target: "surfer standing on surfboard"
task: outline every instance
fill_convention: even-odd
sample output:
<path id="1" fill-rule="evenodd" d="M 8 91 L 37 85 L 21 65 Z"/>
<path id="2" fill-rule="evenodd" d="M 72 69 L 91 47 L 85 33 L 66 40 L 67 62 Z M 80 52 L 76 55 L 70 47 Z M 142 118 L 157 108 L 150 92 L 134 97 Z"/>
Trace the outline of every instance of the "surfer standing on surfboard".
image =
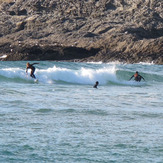
<path id="1" fill-rule="evenodd" d="M 40 63 L 35 63 L 31 64 L 28 62 L 27 61 L 26 68 L 26 74 L 28 71 L 28 69 L 32 69 L 31 70 L 30 76 L 35 79 L 36 79 L 35 74 L 34 76 L 35 68 L 33 65 L 35 64 L 39 64 Z"/>

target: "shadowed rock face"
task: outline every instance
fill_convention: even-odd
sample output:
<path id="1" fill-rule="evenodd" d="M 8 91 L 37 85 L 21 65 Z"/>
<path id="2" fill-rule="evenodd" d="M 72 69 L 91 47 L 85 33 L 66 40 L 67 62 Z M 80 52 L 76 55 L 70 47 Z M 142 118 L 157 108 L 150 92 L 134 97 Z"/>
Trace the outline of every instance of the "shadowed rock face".
<path id="1" fill-rule="evenodd" d="M 83 61 L 101 61 L 105 62 L 114 61 L 118 61 L 130 63 L 145 62 L 153 62 L 157 64 L 163 64 L 163 0 L 75 0 L 77 1 L 69 0 L 0 0 L 0 56 L 4 55 L 8 56 L 2 60 L 60 60 Z"/>

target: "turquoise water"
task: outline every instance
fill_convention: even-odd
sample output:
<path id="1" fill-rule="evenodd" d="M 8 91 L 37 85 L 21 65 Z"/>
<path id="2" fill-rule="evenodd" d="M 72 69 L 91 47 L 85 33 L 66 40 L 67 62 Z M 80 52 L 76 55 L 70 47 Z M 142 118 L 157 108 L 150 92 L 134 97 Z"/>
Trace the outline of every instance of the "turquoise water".
<path id="1" fill-rule="evenodd" d="M 132 64 L 110 63 L 106 64 L 100 63 L 82 63 L 60 62 L 39 62 L 40 64 L 35 66 L 36 70 L 35 74 L 39 82 L 36 82 L 25 73 L 26 62 L 0 62 L 0 157 L 0 162 L 31 162 L 38 163 L 43 162 L 60 163 L 113 163 L 162 163 L 163 161 L 163 69 L 163 65 L 143 64 Z M 146 81 L 137 82 L 128 80 L 136 71 L 139 71 Z M 93 88 L 95 81 L 99 81 L 98 89 Z"/>

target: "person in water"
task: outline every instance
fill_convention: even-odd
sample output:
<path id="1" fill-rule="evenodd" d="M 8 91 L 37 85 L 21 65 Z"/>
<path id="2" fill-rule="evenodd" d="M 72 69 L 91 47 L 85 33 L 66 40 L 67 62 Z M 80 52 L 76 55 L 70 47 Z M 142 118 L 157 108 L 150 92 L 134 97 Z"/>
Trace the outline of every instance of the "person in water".
<path id="1" fill-rule="evenodd" d="M 134 80 L 140 82 L 142 78 L 145 82 L 145 79 L 140 75 L 139 74 L 137 70 L 136 73 L 132 76 L 131 77 L 129 80 L 131 80 L 134 76 Z"/>
<path id="2" fill-rule="evenodd" d="M 35 79 L 36 79 L 35 74 L 34 76 L 35 68 L 33 65 L 35 64 L 39 64 L 40 63 L 35 63 L 31 64 L 28 62 L 27 61 L 26 68 L 26 74 L 28 71 L 28 69 L 32 69 L 31 70 L 30 76 Z"/>
<path id="3" fill-rule="evenodd" d="M 100 84 L 99 83 L 97 80 L 95 84 L 93 87 L 94 88 L 98 88 L 96 87 Z"/>

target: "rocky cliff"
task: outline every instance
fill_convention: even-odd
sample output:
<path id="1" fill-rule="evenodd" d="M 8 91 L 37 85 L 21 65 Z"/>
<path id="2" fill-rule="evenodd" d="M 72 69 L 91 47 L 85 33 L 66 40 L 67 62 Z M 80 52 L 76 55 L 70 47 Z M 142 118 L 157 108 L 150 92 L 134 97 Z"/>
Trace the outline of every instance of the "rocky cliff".
<path id="1" fill-rule="evenodd" d="M 163 64 L 163 0 L 0 0 L 0 56 L 1 60 L 60 60 L 83 61 L 101 61 L 105 62 L 114 61 L 119 61 L 128 63 L 147 62 L 153 62 L 157 64 Z"/>

